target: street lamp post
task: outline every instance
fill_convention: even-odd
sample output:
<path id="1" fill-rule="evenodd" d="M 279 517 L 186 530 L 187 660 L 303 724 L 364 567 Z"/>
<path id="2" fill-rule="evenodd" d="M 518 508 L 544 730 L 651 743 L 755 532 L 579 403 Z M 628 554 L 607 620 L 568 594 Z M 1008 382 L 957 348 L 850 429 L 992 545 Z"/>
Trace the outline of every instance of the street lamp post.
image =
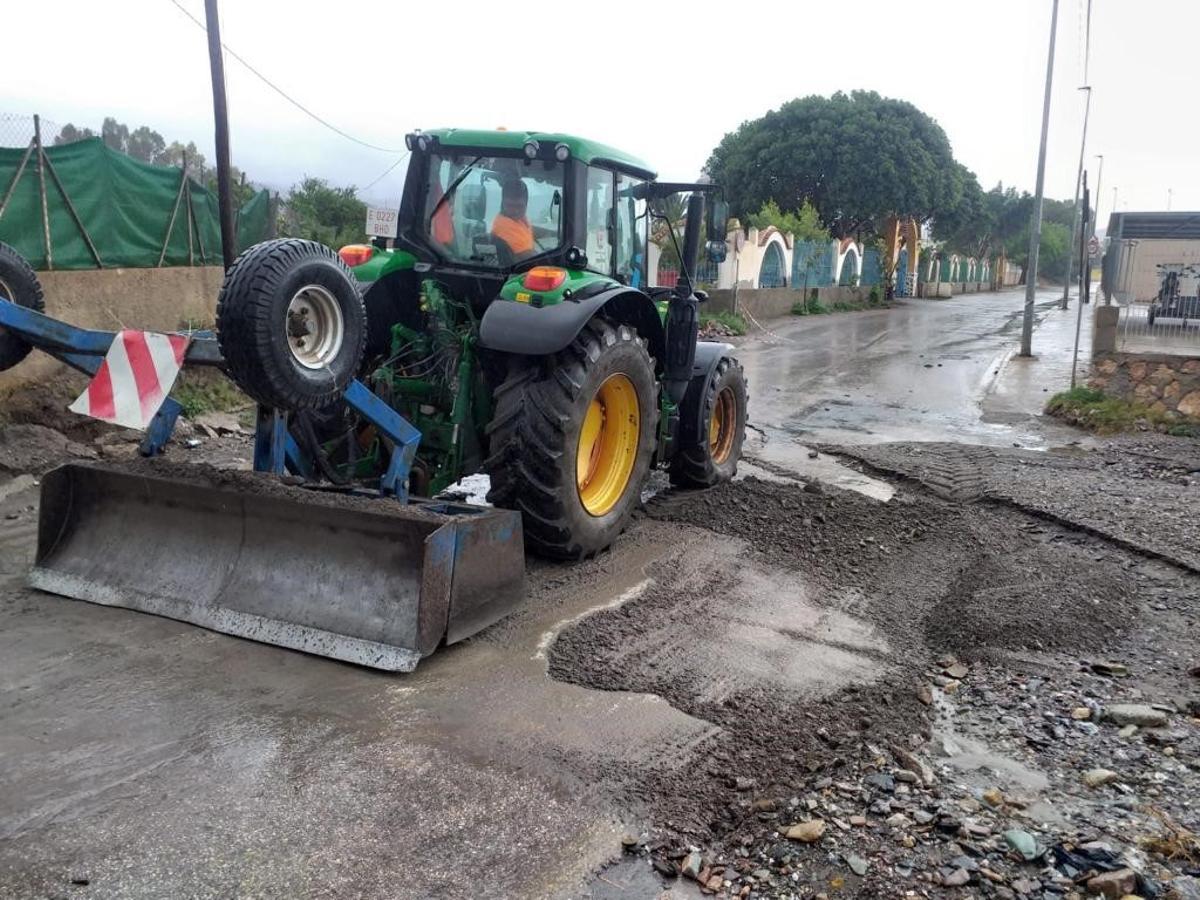
<path id="1" fill-rule="evenodd" d="M 1031 215 L 1030 240 L 1026 276 L 1026 293 L 1022 329 L 1020 355 L 1024 357 L 1032 356 L 1031 344 L 1034 313 L 1038 255 L 1040 246 L 1045 169 L 1055 45 L 1059 1 L 1053 0 L 1044 101 L 1034 203 Z"/>

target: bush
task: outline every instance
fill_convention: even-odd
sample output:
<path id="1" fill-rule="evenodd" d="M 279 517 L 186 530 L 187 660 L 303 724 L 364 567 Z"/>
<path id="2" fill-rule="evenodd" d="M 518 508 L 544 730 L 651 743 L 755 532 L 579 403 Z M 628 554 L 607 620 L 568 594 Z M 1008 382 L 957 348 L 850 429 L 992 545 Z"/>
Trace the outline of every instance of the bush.
<path id="1" fill-rule="evenodd" d="M 239 409 L 252 403 L 250 399 L 237 388 L 230 379 L 218 372 L 209 372 L 199 369 L 191 371 L 186 370 L 181 372 L 171 392 L 171 396 L 183 407 L 184 417 L 191 419 L 209 412 L 226 412 Z"/>
<path id="2" fill-rule="evenodd" d="M 868 301 L 871 306 L 876 306 L 880 304 L 882 300 L 882 295 L 878 286 L 873 286 L 870 290 L 868 297 Z"/>
<path id="3" fill-rule="evenodd" d="M 739 315 L 728 312 L 721 312 L 713 314 L 702 313 L 700 317 L 700 324 L 701 328 L 711 323 L 719 324 L 735 335 L 745 335 L 748 329 L 746 321 Z"/>
<path id="4" fill-rule="evenodd" d="M 1156 412 L 1143 404 L 1107 395 L 1101 391 L 1086 387 L 1078 387 L 1053 395 L 1046 407 L 1046 413 L 1098 434 L 1109 434 L 1137 429 L 1142 430 L 1150 429 L 1167 430 L 1171 420 L 1163 413 Z"/>

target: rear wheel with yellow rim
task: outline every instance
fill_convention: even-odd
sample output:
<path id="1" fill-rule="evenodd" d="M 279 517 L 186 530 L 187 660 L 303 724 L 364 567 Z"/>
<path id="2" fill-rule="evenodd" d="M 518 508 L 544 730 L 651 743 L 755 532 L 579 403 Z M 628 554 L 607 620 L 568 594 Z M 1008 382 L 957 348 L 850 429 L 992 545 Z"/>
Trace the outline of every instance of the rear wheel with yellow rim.
<path id="1" fill-rule="evenodd" d="M 590 556 L 610 545 L 627 523 L 638 502 L 655 448 L 658 417 L 658 391 L 653 362 L 635 329 L 599 318 L 590 321 L 569 348 L 550 358 L 512 360 L 508 379 L 496 390 L 494 419 L 489 427 L 489 456 L 484 466 L 491 479 L 490 502 L 521 511 L 527 547 L 542 556 L 577 559 Z"/>

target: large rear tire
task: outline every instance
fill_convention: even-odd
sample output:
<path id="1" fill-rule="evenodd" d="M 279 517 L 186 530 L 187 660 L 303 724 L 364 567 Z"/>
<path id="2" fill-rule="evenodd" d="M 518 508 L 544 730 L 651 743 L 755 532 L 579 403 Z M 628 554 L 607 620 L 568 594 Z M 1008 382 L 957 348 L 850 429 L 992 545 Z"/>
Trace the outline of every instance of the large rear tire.
<path id="1" fill-rule="evenodd" d="M 747 387 L 742 366 L 734 359 L 727 357 L 721 359 L 703 391 L 695 397 L 685 397 L 682 415 L 699 415 L 702 427 L 699 441 L 690 446 L 680 448 L 671 461 L 669 478 L 674 486 L 689 488 L 706 488 L 731 479 L 736 473 L 743 445 L 747 418 Z"/>
<path id="2" fill-rule="evenodd" d="M 363 356 L 367 333 L 366 315 L 361 294 L 350 270 L 332 249 L 312 241 L 287 239 L 262 242 L 245 251 L 229 270 L 221 290 L 217 312 L 218 340 L 230 373 L 241 388 L 259 403 L 284 410 L 320 409 L 336 401 L 355 376 Z"/>
<path id="3" fill-rule="evenodd" d="M 494 418 L 488 429 L 491 452 L 483 467 L 491 478 L 490 503 L 522 512 L 526 546 L 533 552 L 550 558 L 577 559 L 589 557 L 609 546 L 622 531 L 638 503 L 655 448 L 659 410 L 654 364 L 635 329 L 596 317 L 565 350 L 549 358 L 513 358 L 507 379 L 497 388 Z"/>
<path id="4" fill-rule="evenodd" d="M 17 305 L 39 312 L 44 311 L 44 300 L 42 288 L 34 271 L 25 259 L 10 246 L 0 242 L 0 297 L 4 297 Z M 32 348 L 24 340 L 0 327 L 0 371 L 11 368 L 23 360 Z"/>

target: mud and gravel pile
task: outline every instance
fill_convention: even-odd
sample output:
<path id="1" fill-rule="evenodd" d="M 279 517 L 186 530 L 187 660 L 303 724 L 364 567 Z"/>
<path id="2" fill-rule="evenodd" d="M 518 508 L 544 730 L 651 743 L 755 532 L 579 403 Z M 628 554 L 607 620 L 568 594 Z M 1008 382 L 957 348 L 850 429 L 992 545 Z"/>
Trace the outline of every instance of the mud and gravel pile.
<path id="1" fill-rule="evenodd" d="M 1077 724 L 1070 711 L 1091 702 L 1096 718 L 1107 695 L 1077 675 L 1083 662 L 1117 656 L 1138 660 L 1187 645 L 1186 628 L 1195 625 L 1196 578 L 1050 518 L 986 500 L 963 476 L 953 476 L 951 495 L 906 488 L 887 504 L 835 489 L 748 479 L 704 492 L 666 494 L 649 502 L 648 516 L 727 535 L 755 565 L 797 576 L 811 599 L 830 616 L 849 615 L 872 625 L 883 646 L 872 655 L 877 671 L 863 682 L 826 689 L 775 678 L 736 682 L 714 699 L 711 680 L 673 662 L 672 626 L 716 649 L 734 638 L 705 623 L 725 624 L 741 573 L 735 563 L 697 560 L 682 553 L 638 599 L 583 620 L 560 635 L 550 654 L 551 676 L 595 688 L 657 693 L 678 709 L 720 726 L 723 737 L 697 749 L 693 766 L 646 778 L 629 798 L 642 804 L 651 827 L 637 846 L 666 877 L 682 875 L 720 895 L 802 898 L 843 889 L 861 896 L 899 896 L 906 890 L 957 889 L 998 897 L 1061 896 L 1085 873 L 1031 869 L 1053 846 L 1113 839 L 1092 789 L 1078 785 L 1079 769 L 1126 761 L 1116 729 Z M 943 743 L 948 721 L 962 733 L 1002 739 L 1003 748 L 1069 782 L 1064 815 L 1045 823 L 1035 802 L 1039 792 L 1005 777 L 1010 761 L 979 757 L 980 778 L 956 778 Z M 1065 669 L 1071 681 L 1044 707 L 1038 694 Z M 1147 613 L 1166 615 L 1158 609 L 1183 609 L 1166 629 L 1149 629 Z M 1004 835 L 1015 829 L 1039 848 L 1029 860 Z M 1112 794 L 1162 776 L 1142 771 Z M 1188 678 L 1176 665 L 1166 678 L 1175 689 Z M 1187 807 L 1170 812 L 1200 831 Z M 1174 716 L 1186 715 L 1188 700 L 1170 700 Z M 1036 659 L 1035 676 L 1017 663 Z M 1196 771 L 1181 765 L 1197 788 Z M 1140 674 L 1159 671 L 1147 660 Z M 1092 805 L 1077 813 L 1083 794 Z"/>

